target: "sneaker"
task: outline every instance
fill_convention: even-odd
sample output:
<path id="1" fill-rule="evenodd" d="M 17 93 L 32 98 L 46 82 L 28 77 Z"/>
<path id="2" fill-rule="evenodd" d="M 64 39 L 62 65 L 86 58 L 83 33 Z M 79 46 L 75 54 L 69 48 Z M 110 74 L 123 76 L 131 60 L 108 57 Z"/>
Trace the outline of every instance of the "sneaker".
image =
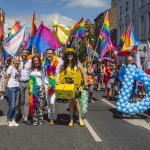
<path id="1" fill-rule="evenodd" d="M 24 119 L 22 118 L 20 121 L 20 123 L 25 123 Z"/>
<path id="2" fill-rule="evenodd" d="M 13 121 L 9 121 L 7 122 L 9 127 L 10 127 L 14 126 L 12 122 Z"/>
<path id="3" fill-rule="evenodd" d="M 1 99 L 5 99 L 4 98 L 3 94 L 0 99 L 3 100 Z"/>
<path id="4" fill-rule="evenodd" d="M 28 125 L 32 125 L 32 123 L 28 120 L 25 121 L 24 119 L 24 123 Z"/>
<path id="5" fill-rule="evenodd" d="M 13 120 L 12 122 L 13 126 L 18 127 L 19 127 L 19 124 L 15 122 L 17 121 Z"/>

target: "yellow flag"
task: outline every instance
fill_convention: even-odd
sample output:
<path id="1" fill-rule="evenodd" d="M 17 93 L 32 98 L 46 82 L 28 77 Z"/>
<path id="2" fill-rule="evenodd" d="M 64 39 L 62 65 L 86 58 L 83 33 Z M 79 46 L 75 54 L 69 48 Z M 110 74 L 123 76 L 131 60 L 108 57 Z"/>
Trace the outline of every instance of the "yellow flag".
<path id="1" fill-rule="evenodd" d="M 62 24 L 57 24 L 57 17 L 59 16 L 55 15 L 53 19 L 52 25 L 53 27 L 53 32 L 59 41 L 62 45 L 66 45 L 66 42 L 70 34 L 70 29 L 66 26 Z"/>

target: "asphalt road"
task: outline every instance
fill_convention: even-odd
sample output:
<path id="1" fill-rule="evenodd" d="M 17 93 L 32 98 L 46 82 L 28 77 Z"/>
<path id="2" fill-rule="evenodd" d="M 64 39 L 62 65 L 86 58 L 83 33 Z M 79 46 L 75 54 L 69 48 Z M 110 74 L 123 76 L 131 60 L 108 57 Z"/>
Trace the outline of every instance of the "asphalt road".
<path id="1" fill-rule="evenodd" d="M 103 101 L 102 101 L 104 93 L 100 92 L 101 93 L 94 93 L 95 100 L 96 104 L 89 104 L 89 110 L 86 116 L 86 120 L 90 125 L 91 129 L 86 123 L 86 127 L 80 127 L 77 121 L 72 128 L 68 127 L 69 119 L 69 113 L 65 110 L 68 108 L 68 104 L 58 103 L 57 102 L 58 122 L 55 126 L 50 126 L 47 117 L 47 111 L 44 112 L 45 125 L 40 126 L 29 126 L 22 124 L 18 127 L 7 127 L 6 122 L 7 102 L 4 100 L 0 100 L 0 150 L 61 150 L 121 150 L 150 150 L 150 125 L 147 123 L 150 119 L 149 115 L 145 114 L 140 114 L 136 117 L 122 118 L 121 119 L 116 117 L 117 112 L 116 109 L 111 106 Z M 95 135 L 103 141 L 98 142 L 94 139 Z M 110 102 L 115 105 L 116 102 Z M 138 123 L 141 125 L 136 125 Z"/>

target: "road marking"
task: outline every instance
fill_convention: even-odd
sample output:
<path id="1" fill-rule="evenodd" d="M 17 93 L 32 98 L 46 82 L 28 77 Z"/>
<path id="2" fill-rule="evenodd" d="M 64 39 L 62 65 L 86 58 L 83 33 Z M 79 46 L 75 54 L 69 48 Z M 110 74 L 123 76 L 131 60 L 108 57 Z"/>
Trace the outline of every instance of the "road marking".
<path id="1" fill-rule="evenodd" d="M 150 131 L 150 125 L 143 119 L 122 119 L 129 123 L 133 124 L 133 125 L 142 127 Z M 104 99 L 101 99 L 101 100 L 109 105 L 114 108 L 117 108 L 115 105 Z"/>
<path id="2" fill-rule="evenodd" d="M 86 119 L 83 120 L 87 128 L 97 143 L 98 142 L 102 142 L 102 141 L 95 131 L 94 130 Z"/>
<path id="3" fill-rule="evenodd" d="M 0 126 L 7 125 L 7 116 L 1 116 L 0 119 Z"/>

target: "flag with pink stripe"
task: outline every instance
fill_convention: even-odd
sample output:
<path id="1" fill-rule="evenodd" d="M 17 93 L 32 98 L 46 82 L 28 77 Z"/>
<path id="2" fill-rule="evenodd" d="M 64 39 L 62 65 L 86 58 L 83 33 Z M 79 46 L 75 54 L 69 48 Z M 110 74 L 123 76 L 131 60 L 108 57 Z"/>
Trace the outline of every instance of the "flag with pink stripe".
<path id="1" fill-rule="evenodd" d="M 20 30 L 11 38 L 11 36 L 9 39 L 9 37 L 3 42 L 3 46 L 4 50 L 12 56 L 14 56 L 17 52 L 21 44 L 24 37 L 25 29 L 25 23 Z"/>

